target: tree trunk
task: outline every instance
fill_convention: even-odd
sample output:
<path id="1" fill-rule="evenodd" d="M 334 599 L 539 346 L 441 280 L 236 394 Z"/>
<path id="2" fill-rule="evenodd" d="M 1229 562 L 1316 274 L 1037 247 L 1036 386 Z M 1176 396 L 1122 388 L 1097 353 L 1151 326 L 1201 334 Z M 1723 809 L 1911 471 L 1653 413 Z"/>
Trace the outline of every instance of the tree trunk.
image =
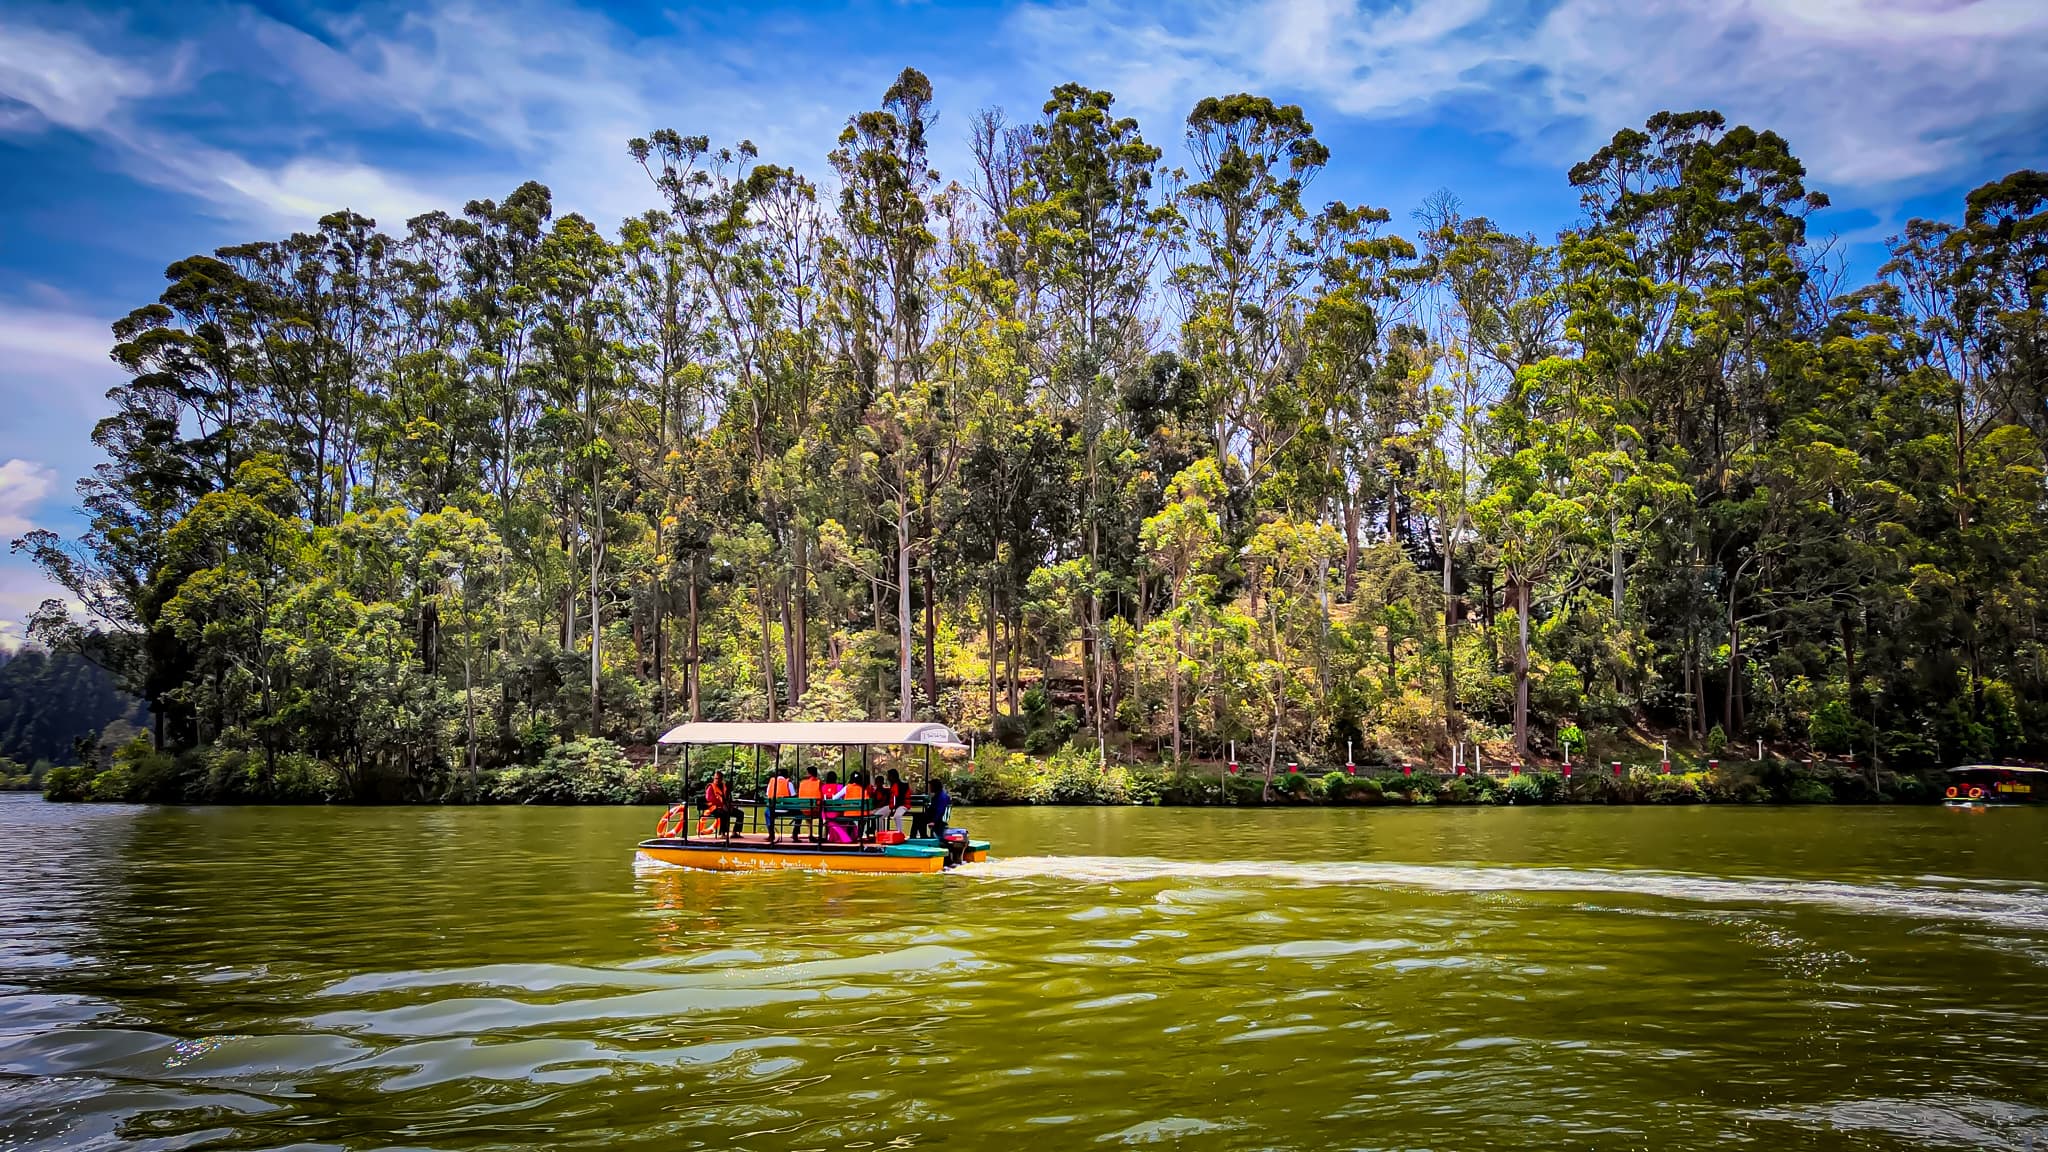
<path id="1" fill-rule="evenodd" d="M 1722 729 L 1726 738 L 1733 740 L 1739 732 L 1735 702 L 1739 679 L 1741 652 L 1740 624 L 1736 614 L 1735 582 L 1731 579 L 1728 610 L 1728 621 L 1730 644 L 1729 658 L 1726 671 Z"/>
<path id="2" fill-rule="evenodd" d="M 1173 646 L 1174 660 L 1170 678 L 1170 693 L 1169 718 L 1172 729 L 1172 754 L 1176 767 L 1180 763 L 1182 755 L 1181 709 L 1180 692 L 1180 665 L 1182 661 L 1182 637 L 1180 623 L 1176 617 L 1173 630 Z"/>
<path id="3" fill-rule="evenodd" d="M 687 601 L 688 622 L 686 683 L 687 701 L 690 719 L 695 722 L 701 719 L 700 626 L 700 611 L 697 569 L 699 561 L 698 554 L 692 553 Z"/>
<path id="4" fill-rule="evenodd" d="M 778 582 L 777 598 L 779 619 L 782 627 L 784 669 L 784 699 L 786 708 L 793 710 L 797 707 L 800 696 L 795 677 L 796 657 L 791 594 L 786 582 Z"/>
<path id="5" fill-rule="evenodd" d="M 1456 601 L 1453 594 L 1454 561 L 1456 532 L 1462 520 L 1462 514 L 1453 520 L 1445 534 L 1443 553 L 1442 587 L 1443 609 L 1443 654 L 1441 664 L 1446 737 L 1457 741 L 1462 730 L 1458 720 L 1455 678 L 1455 637 Z"/>
<path id="6" fill-rule="evenodd" d="M 800 522 L 795 528 L 795 638 L 792 647 L 792 660 L 788 673 L 794 686 L 794 699 L 799 700 L 809 692 L 808 671 L 809 642 L 808 635 L 808 540 L 806 528 Z"/>
<path id="7" fill-rule="evenodd" d="M 1529 754 L 1529 676 L 1530 670 L 1529 625 L 1530 583 L 1526 578 L 1517 577 L 1513 583 L 1517 597 L 1518 631 L 1518 650 L 1514 710 L 1514 745 L 1518 761 L 1526 762 Z"/>
<path id="8" fill-rule="evenodd" d="M 915 719 L 915 703 L 912 674 L 911 546 L 908 499 L 907 495 L 898 502 L 896 530 L 897 540 L 897 619 L 899 720 L 909 722 Z"/>
<path id="9" fill-rule="evenodd" d="M 1347 604 L 1355 600 L 1357 585 L 1357 570 L 1360 551 L 1360 512 L 1356 489 L 1346 490 L 1343 509 L 1345 548 L 1343 564 L 1343 599 Z"/>
<path id="10" fill-rule="evenodd" d="M 924 603 L 923 608 L 923 627 L 922 678 L 926 699 L 931 706 L 936 707 L 939 699 L 936 652 L 936 635 L 938 624 L 938 607 L 936 589 L 935 559 L 929 551 L 922 566 Z"/>
<path id="11" fill-rule="evenodd" d="M 603 521 L 601 507 L 593 507 L 593 534 L 590 549 L 589 599 L 590 629 L 589 696 L 591 736 L 595 737 L 600 734 L 601 720 L 601 670 L 602 628 L 600 595 L 601 571 L 603 556 Z"/>
<path id="12" fill-rule="evenodd" d="M 465 695 L 465 723 L 467 735 L 466 762 L 467 784 L 473 788 L 478 776 L 477 753 L 476 713 L 472 667 L 473 663 L 466 644 L 463 662 Z"/>
<path id="13" fill-rule="evenodd" d="M 1099 527 L 1091 522 L 1089 538 L 1089 587 L 1086 598 L 1087 625 L 1083 651 L 1088 687 L 1086 695 L 1089 717 L 1099 738 L 1106 730 L 1103 694 L 1102 621 L 1100 597 L 1095 587 L 1096 576 L 1099 571 Z"/>
<path id="14" fill-rule="evenodd" d="M 998 687 L 997 672 L 996 598 L 994 584 L 992 579 L 987 588 L 987 604 L 985 622 L 987 637 L 987 702 L 991 726 L 997 714 Z"/>
<path id="15" fill-rule="evenodd" d="M 758 581 L 757 596 L 759 603 L 759 619 L 761 635 L 761 653 L 763 668 L 766 717 L 770 723 L 777 720 L 777 708 L 775 674 L 773 654 L 773 631 L 770 615 L 771 592 L 764 573 Z"/>
<path id="16" fill-rule="evenodd" d="M 1013 603 L 1006 627 L 1007 652 L 1006 667 L 1008 686 L 1008 702 L 1011 716 L 1020 714 L 1022 648 L 1021 643 L 1021 610 Z"/>

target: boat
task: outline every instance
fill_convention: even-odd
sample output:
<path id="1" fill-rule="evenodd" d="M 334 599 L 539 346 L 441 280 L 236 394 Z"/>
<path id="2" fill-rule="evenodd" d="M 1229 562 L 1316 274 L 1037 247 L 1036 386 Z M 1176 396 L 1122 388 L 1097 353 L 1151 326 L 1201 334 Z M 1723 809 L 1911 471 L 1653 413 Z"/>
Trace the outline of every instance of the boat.
<path id="1" fill-rule="evenodd" d="M 2042 803 L 2048 796 L 2048 769 L 2026 766 L 1975 764 L 1948 769 L 1952 781 L 1945 791 L 1945 804 L 1954 807 L 1999 807 L 2025 803 Z"/>
<path id="2" fill-rule="evenodd" d="M 969 838 L 963 829 L 943 828 L 934 836 L 914 838 L 881 830 L 870 800 L 829 800 L 766 796 L 761 750 L 782 748 L 837 748 L 843 777 L 853 769 L 854 749 L 858 749 L 860 770 L 866 771 L 872 748 L 924 749 L 924 793 L 929 794 L 933 752 L 965 750 L 967 746 L 944 724 L 896 722 L 813 722 L 739 723 L 699 721 L 681 724 L 661 736 L 656 747 L 681 750 L 684 802 L 670 808 L 657 824 L 656 835 L 637 844 L 638 857 L 673 866 L 718 871 L 808 870 L 884 874 L 935 874 L 960 864 L 986 861 L 990 843 Z M 691 799 L 691 753 L 708 745 L 754 749 L 754 768 L 749 795 L 734 795 L 740 819 L 721 823 Z M 825 833 L 828 819 L 856 830 L 850 842 L 832 842 Z M 812 832 L 784 830 L 784 823 Z"/>

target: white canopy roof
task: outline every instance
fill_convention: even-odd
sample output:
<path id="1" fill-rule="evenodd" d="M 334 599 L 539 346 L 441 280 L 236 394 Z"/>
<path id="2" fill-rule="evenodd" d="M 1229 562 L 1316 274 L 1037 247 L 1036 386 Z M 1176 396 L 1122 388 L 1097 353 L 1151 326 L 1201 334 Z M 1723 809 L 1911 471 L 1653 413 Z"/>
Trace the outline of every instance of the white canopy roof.
<path id="1" fill-rule="evenodd" d="M 677 726 L 660 737 L 660 745 L 823 745 L 846 746 L 869 745 L 919 745 L 946 748 L 963 748 L 967 746 L 944 724 L 889 722 L 782 722 L 778 723 L 694 722 Z"/>
<path id="2" fill-rule="evenodd" d="M 2048 772 L 2048 769 L 2036 767 L 2015 765 L 1983 764 L 1974 764 L 1950 768 L 1948 772 L 1955 773 L 1977 771 L 1999 771 L 2021 773 L 2039 773 Z"/>

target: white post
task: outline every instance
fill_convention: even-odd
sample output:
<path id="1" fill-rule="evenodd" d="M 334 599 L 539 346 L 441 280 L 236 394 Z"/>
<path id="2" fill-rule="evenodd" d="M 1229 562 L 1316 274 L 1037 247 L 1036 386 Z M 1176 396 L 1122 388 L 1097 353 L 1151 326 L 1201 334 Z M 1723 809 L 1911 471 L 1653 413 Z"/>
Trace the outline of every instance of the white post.
<path id="1" fill-rule="evenodd" d="M 1756 759 L 1760 762 L 1763 757 L 1763 750 L 1761 737 L 1757 739 L 1757 750 Z"/>

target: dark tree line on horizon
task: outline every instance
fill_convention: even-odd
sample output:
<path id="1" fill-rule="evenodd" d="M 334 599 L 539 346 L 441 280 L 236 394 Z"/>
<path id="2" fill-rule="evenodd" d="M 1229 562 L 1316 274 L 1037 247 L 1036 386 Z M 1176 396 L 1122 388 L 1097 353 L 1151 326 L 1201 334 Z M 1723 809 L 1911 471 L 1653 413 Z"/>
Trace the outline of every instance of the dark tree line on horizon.
<path id="1" fill-rule="evenodd" d="M 640 742 L 676 719 L 932 717 L 1012 742 L 1084 739 L 1136 756 L 1322 760 L 1347 742 L 1412 755 L 1477 740 L 1493 755 L 1548 755 L 1559 727 L 1854 752 L 1903 771 L 2048 748 L 2048 677 L 2041 631 L 2048 419 L 2048 175 L 2024 170 L 1969 194 L 1957 222 L 1911 221 L 1872 284 L 1846 286 L 1806 227 L 1825 202 L 1784 139 L 1704 112 L 1661 113 L 1569 168 L 1583 215 L 1554 238 L 1510 234 L 1444 192 L 1396 227 L 1388 210 L 1313 198 L 1328 153 L 1301 109 L 1247 94 L 1201 100 L 1186 118 L 1182 171 L 1099 91 L 1063 84 L 1032 118 L 973 117 L 971 170 L 942 177 L 928 159 L 935 96 L 923 74 L 906 69 L 875 108 L 852 116 L 818 176 L 673 130 L 622 143 L 648 173 L 648 211 L 610 228 L 555 208 L 539 183 L 390 228 L 343 210 L 301 233 L 178 260 L 162 295 L 115 324 L 112 357 L 131 376 L 93 436 L 108 460 L 82 487 L 88 534 L 16 542 L 91 611 L 81 624 L 52 601 L 33 623 L 43 645 L 86 653 L 147 703 L 161 747 L 236 756 L 259 795 L 282 757 L 311 758 L 354 794 L 460 795 L 485 774 L 583 733 Z"/>

